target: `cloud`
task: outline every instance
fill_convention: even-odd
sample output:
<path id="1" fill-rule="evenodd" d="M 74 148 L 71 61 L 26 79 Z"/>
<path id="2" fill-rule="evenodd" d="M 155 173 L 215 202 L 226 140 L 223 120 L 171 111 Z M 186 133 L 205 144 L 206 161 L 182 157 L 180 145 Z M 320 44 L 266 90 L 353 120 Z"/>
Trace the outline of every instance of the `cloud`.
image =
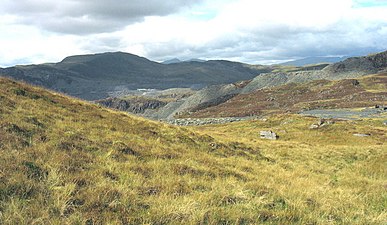
<path id="1" fill-rule="evenodd" d="M 170 24 L 172 28 L 180 30 L 177 40 L 157 42 L 157 40 L 142 43 L 145 56 L 159 60 L 163 60 L 163 54 L 168 57 L 193 58 L 198 57 L 212 59 L 223 58 L 253 63 L 264 63 L 311 56 L 344 55 L 359 55 L 386 50 L 387 46 L 386 32 L 387 28 L 387 7 L 355 7 L 354 1 L 346 0 L 339 1 L 335 0 L 314 1 L 304 0 L 285 1 L 281 0 L 262 1 L 246 0 L 240 0 L 227 5 L 212 19 L 204 23 L 180 20 L 180 24 L 165 19 L 164 24 Z M 141 27 L 152 26 L 152 21 L 144 21 Z M 153 37 L 159 37 L 158 30 L 153 32 Z M 129 34 L 133 27 L 128 27 Z"/>
<path id="2" fill-rule="evenodd" d="M 201 0 L 193 0 L 188 2 L 183 0 L 168 1 L 160 0 L 148 0 L 145 2 L 142 0 L 122 0 L 106 1 L 84 0 L 62 0 L 58 1 L 42 0 L 2 0 L 0 12 L 18 17 L 18 23 L 33 25 L 45 30 L 59 33 L 74 34 L 89 34 L 115 31 L 123 28 L 129 24 L 142 21 L 146 16 L 163 16 L 177 12 L 182 9 L 197 4 Z"/>
<path id="3" fill-rule="evenodd" d="M 257 64 L 266 63 L 311 56 L 362 55 L 387 49 L 387 0 L 292 0 L 272 0 L 268 1 L 246 0 L 201 0 L 189 1 L 191 5 L 185 6 L 187 1 L 167 1 L 153 0 L 145 2 L 137 0 L 126 1 L 118 0 L 108 4 L 90 0 L 64 0 L 55 2 L 50 0 L 2 0 L 0 4 L 0 42 L 2 47 L 0 51 L 0 66 L 14 62 L 40 62 L 44 60 L 60 60 L 67 55 L 111 51 L 125 51 L 159 61 L 177 57 L 181 59 L 199 58 L 208 59 L 225 59 Z"/>

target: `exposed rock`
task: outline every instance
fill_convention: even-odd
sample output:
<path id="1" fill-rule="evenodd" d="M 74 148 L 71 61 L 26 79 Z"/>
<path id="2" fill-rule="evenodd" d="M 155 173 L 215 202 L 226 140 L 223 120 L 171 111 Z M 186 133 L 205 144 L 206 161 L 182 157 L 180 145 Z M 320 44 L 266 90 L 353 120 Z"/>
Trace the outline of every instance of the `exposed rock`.
<path id="1" fill-rule="evenodd" d="M 302 83 L 314 80 L 319 80 L 323 79 L 330 80 L 336 80 L 352 78 L 357 78 L 362 76 L 376 73 L 386 71 L 387 63 L 387 51 L 368 56 L 360 57 L 352 57 L 340 62 L 329 65 L 320 70 L 284 72 L 273 72 L 261 74 L 255 78 L 243 89 L 241 93 L 249 93 L 263 88 L 279 86 L 288 83 Z M 353 80 L 352 86 L 357 86 L 360 84 L 357 80 Z"/>
<path id="2" fill-rule="evenodd" d="M 385 121 L 384 120 L 383 125 L 387 126 L 387 121 Z"/>
<path id="3" fill-rule="evenodd" d="M 173 119 L 175 115 L 181 115 L 185 113 L 189 114 L 190 112 L 194 112 L 201 109 L 220 104 L 228 100 L 233 97 L 239 93 L 241 89 L 238 85 L 234 84 L 227 84 L 225 85 L 216 85 L 208 87 L 198 91 L 192 95 L 186 98 L 179 99 L 179 101 L 169 103 L 164 107 L 156 113 L 154 113 L 151 117 L 155 119 Z"/>
<path id="4" fill-rule="evenodd" d="M 161 120 L 162 121 L 167 122 L 167 123 L 179 126 L 196 126 L 212 124 L 222 124 L 240 121 L 253 119 L 253 117 L 227 117 L 223 118 L 191 118 L 177 119 Z"/>
<path id="5" fill-rule="evenodd" d="M 277 134 L 272 131 L 260 131 L 260 137 L 263 139 L 277 140 L 280 137 Z"/>
<path id="6" fill-rule="evenodd" d="M 387 105 L 376 105 L 375 108 L 378 109 L 387 110 Z"/>
<path id="7" fill-rule="evenodd" d="M 311 126 L 308 128 L 313 129 L 315 129 L 328 125 L 335 123 L 331 120 L 325 119 L 324 118 L 320 118 L 316 124 L 309 125 Z"/>
<path id="8" fill-rule="evenodd" d="M 319 128 L 319 125 L 315 124 L 312 124 L 312 126 L 311 124 L 309 128 L 311 129 L 315 129 Z"/>
<path id="9" fill-rule="evenodd" d="M 95 102 L 97 103 L 104 106 L 111 108 L 117 109 L 123 111 L 134 113 L 138 114 L 143 113 L 148 109 L 157 109 L 166 105 L 168 103 L 154 99 L 149 99 L 137 97 L 133 98 L 126 99 L 116 98 L 109 98 L 97 101 Z"/>
<path id="10" fill-rule="evenodd" d="M 353 81 L 352 79 L 352 84 L 353 86 L 357 86 L 361 83 L 357 80 L 355 79 Z"/>
<path id="11" fill-rule="evenodd" d="M 361 137 L 366 137 L 371 136 L 371 134 L 357 133 L 353 134 L 354 136 Z"/>
<path id="12" fill-rule="evenodd" d="M 318 126 L 322 126 L 325 122 L 325 119 L 321 118 L 318 122 L 317 124 Z"/>

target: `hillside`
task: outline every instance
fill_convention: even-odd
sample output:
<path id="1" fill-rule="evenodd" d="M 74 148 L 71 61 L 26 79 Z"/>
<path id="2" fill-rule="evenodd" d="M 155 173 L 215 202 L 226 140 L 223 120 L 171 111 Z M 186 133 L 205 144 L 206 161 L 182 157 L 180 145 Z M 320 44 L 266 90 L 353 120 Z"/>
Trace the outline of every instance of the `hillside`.
<path id="1" fill-rule="evenodd" d="M 348 58 L 349 57 L 306 57 L 308 58 L 304 58 L 281 63 L 278 65 L 291 66 L 304 66 L 313 64 L 332 63 L 336 63 L 344 60 Z"/>
<path id="2" fill-rule="evenodd" d="M 265 120 L 244 122 L 226 125 L 191 128 L 180 128 L 132 116 L 7 79 L 0 78 L 0 163 L 0 224 L 222 224 L 287 224 L 291 223 L 310 224 L 344 223 L 349 224 L 381 224 L 386 218 L 385 208 L 387 199 L 385 188 L 387 171 L 383 165 L 386 159 L 387 127 L 383 125 L 381 120 L 367 120 L 355 122 L 337 121 L 319 129 L 311 130 L 305 129 L 317 119 L 292 115 L 271 117 Z M 274 142 L 258 138 L 258 131 L 272 129 L 280 134 L 280 139 Z M 365 132 L 371 135 L 365 138 L 357 137 L 352 134 Z"/>
<path id="3" fill-rule="evenodd" d="M 210 85 L 235 82 L 241 80 L 246 80 L 251 79 L 262 72 L 269 72 L 269 68 L 252 68 L 245 64 L 220 60 L 201 62 L 185 62 L 166 65 L 154 62 L 138 56 L 127 53 L 115 52 L 90 55 L 71 56 L 58 63 L 35 65 L 18 66 L 0 69 L 0 75 L 7 76 L 12 78 L 48 88 L 87 100 L 94 100 L 108 97 L 111 92 L 130 90 L 134 90 L 142 88 L 163 89 L 178 87 L 203 87 Z"/>
<path id="4" fill-rule="evenodd" d="M 183 115 L 189 117 L 219 117 L 242 116 L 273 114 L 290 112 L 295 113 L 305 110 L 318 109 L 327 109 L 350 108 L 368 107 L 387 104 L 387 73 L 382 74 L 371 75 L 356 79 L 345 79 L 337 81 L 321 80 L 312 81 L 304 83 L 291 83 L 275 87 L 262 89 L 245 94 L 240 94 L 221 104 L 197 110 L 193 109 L 191 112 Z"/>
<path id="5" fill-rule="evenodd" d="M 228 192 L 223 188 L 229 183 L 250 176 L 224 162 L 226 157 L 232 157 L 226 161 L 232 163 L 241 160 L 255 159 L 259 161 L 265 159 L 259 152 L 238 143 L 224 144 L 207 135 L 198 135 L 187 130 L 130 116 L 123 113 L 112 111 L 84 102 L 66 97 L 5 79 L 0 79 L 0 121 L 1 153 L 0 158 L 2 167 L 0 172 L 0 224 L 30 224 L 35 222 L 56 224 L 71 223 L 93 224 L 106 223 L 160 223 L 192 221 L 207 221 L 213 223 L 221 220 L 218 204 L 228 205 Z M 236 220 L 231 213 L 229 220 Z"/>
<path id="6" fill-rule="evenodd" d="M 180 96 L 179 89 L 165 90 L 171 93 L 176 92 L 175 97 L 169 101 L 154 95 L 143 99 L 141 104 L 129 101 L 133 96 L 138 96 L 138 92 L 128 91 L 116 92 L 118 97 L 114 100 L 117 104 L 110 104 L 111 99 L 97 101 L 103 105 L 121 110 L 122 104 L 131 105 L 135 108 L 146 106 L 150 110 L 140 110 L 140 115 L 154 119 L 165 119 L 169 120 L 175 117 L 216 117 L 260 115 L 264 111 L 281 112 L 295 112 L 306 109 L 370 106 L 384 101 L 384 93 L 374 94 L 366 91 L 358 86 L 350 84 L 356 80 L 375 72 L 383 73 L 387 68 L 387 51 L 376 54 L 363 57 L 353 57 L 338 63 L 330 64 L 307 65 L 302 67 L 294 66 L 275 65 L 267 67 L 249 65 L 249 67 L 258 70 L 268 69 L 273 72 L 261 74 L 251 80 L 240 81 L 227 84 L 213 85 L 199 90 L 191 89 L 189 95 Z M 337 84 L 331 92 L 327 91 L 336 81 L 351 78 L 355 80 Z M 369 78 L 366 82 L 386 82 L 385 79 L 378 81 L 379 77 L 375 81 Z M 124 110 L 135 114 L 137 110 L 128 109 L 124 106 Z M 316 85 L 323 89 L 308 90 Z M 154 107 L 157 101 L 164 102 Z M 161 91 L 153 91 L 148 94 L 157 93 Z M 176 67 L 185 63 L 177 63 Z M 329 101 L 323 102 L 326 97 Z M 337 100 L 333 101 L 336 94 Z"/>
<path id="7" fill-rule="evenodd" d="M 256 90 L 269 87 L 273 87 L 289 83 L 302 83 L 314 80 L 319 80 L 323 79 L 330 80 L 336 80 L 352 78 L 356 78 L 371 74 L 386 72 L 387 68 L 387 50 L 373 55 L 358 57 L 352 57 L 344 60 L 344 61 L 331 64 L 324 67 L 322 69 L 310 70 L 283 71 L 283 70 L 274 71 L 270 73 L 262 74 L 253 79 L 245 89 L 244 87 L 243 93 L 247 93 Z"/>

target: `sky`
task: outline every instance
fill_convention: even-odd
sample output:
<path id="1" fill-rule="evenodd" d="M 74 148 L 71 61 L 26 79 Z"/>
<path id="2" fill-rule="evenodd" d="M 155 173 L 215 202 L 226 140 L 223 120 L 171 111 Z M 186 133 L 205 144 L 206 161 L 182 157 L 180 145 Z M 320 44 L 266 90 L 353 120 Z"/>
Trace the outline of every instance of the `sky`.
<path id="1" fill-rule="evenodd" d="M 316 56 L 337 56 L 362 55 L 387 50 L 387 0 L 189 0 L 146 0 L 0 0 L 0 68 L 20 64 L 34 64 L 60 61 L 67 56 L 73 55 L 120 51 L 135 54 L 159 62 L 175 58 L 186 60 L 193 58 L 230 60 L 254 64 L 271 64 L 293 59 Z"/>

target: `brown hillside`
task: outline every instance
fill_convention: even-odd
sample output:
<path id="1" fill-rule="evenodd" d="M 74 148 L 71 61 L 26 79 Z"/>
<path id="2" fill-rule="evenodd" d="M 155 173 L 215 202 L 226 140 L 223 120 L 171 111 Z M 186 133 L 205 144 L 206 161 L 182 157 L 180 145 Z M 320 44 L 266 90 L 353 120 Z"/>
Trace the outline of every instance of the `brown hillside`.
<path id="1" fill-rule="evenodd" d="M 224 103 L 216 106 L 197 111 L 184 116 L 191 117 L 218 117 L 258 115 L 270 113 L 298 112 L 302 110 L 329 108 L 349 108 L 373 106 L 377 104 L 387 104 L 387 74 L 380 74 L 378 75 L 372 75 L 357 79 L 347 79 L 336 81 L 319 80 L 300 84 L 292 83 L 276 87 L 259 90 L 251 93 L 238 95 Z"/>

